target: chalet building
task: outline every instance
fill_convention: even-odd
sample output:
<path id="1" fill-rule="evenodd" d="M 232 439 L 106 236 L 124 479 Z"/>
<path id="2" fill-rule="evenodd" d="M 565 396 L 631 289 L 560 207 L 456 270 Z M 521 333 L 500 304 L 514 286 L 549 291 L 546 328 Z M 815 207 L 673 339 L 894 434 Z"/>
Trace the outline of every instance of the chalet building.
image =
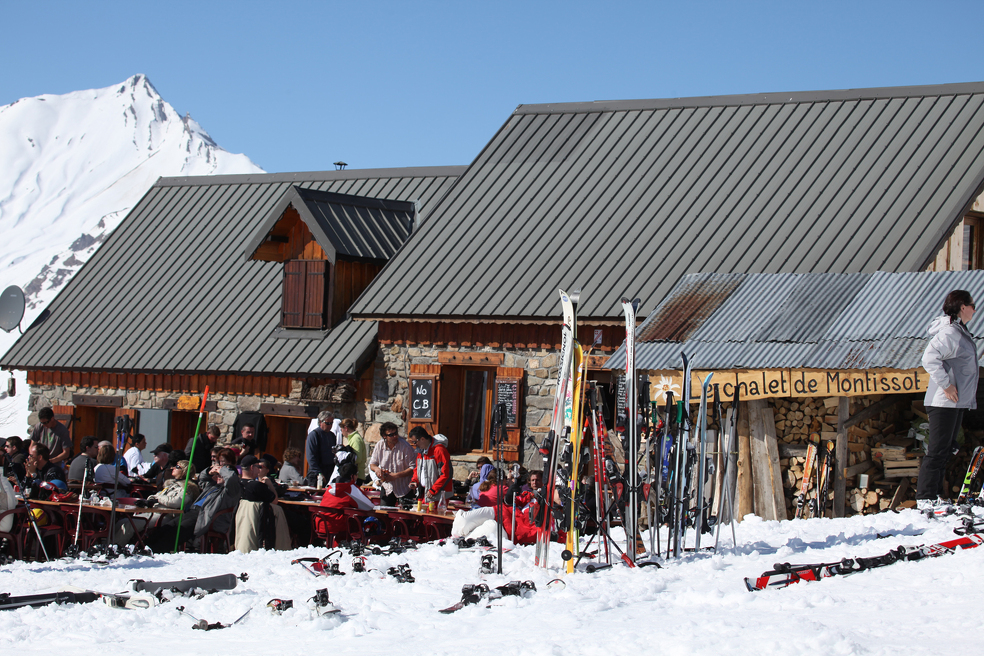
<path id="1" fill-rule="evenodd" d="M 639 317 L 645 317 L 688 273 L 857 273 L 982 269 L 981 194 L 984 183 L 984 83 L 917 87 L 519 106 L 350 310 L 355 323 L 375 321 L 379 345 L 372 401 L 404 414 L 408 423 L 445 434 L 461 460 L 489 453 L 491 409 L 500 400 L 509 404 L 507 457 L 532 463 L 550 420 L 561 332 L 558 288 L 581 291 L 577 323 L 579 342 L 593 346 L 588 362 L 589 375 L 603 385 L 612 381 L 603 364 L 625 338 L 621 296 L 642 298 Z M 872 313 L 896 299 L 873 299 Z"/>
<path id="2" fill-rule="evenodd" d="M 916 502 L 912 498 L 924 449 L 919 440 L 926 435 L 924 397 L 930 377 L 920 364 L 929 339 L 926 327 L 942 313 L 943 299 L 954 289 L 972 290 L 976 298 L 984 295 L 984 270 L 933 272 L 817 273 L 748 274 L 707 272 L 686 275 L 640 325 L 636 335 L 636 369 L 648 377 L 652 398 L 663 411 L 668 391 L 679 401 L 683 379 L 681 352 L 693 362 L 690 403 L 699 402 L 702 382 L 710 376 L 709 393 L 717 392 L 726 412 L 738 397 L 737 443 L 730 452 L 738 519 L 752 512 L 765 519 L 792 519 L 797 511 L 796 497 L 801 491 L 807 445 L 833 445 L 832 516 L 884 510 Z M 984 387 L 978 387 L 978 410 L 965 413 L 960 455 L 952 459 L 946 475 L 947 493 L 956 498 L 974 448 L 984 444 Z M 625 370 L 624 345 L 613 356 L 606 366 Z M 979 356 L 984 354 L 984 337 L 974 338 Z M 968 325 L 972 332 L 981 333 L 977 318 Z M 715 490 L 723 489 L 721 481 L 713 481 Z"/>
<path id="3" fill-rule="evenodd" d="M 219 425 L 227 438 L 246 420 L 260 424 L 260 445 L 279 457 L 286 445 L 301 447 L 311 418 L 326 407 L 361 421 L 384 421 L 388 416 L 371 405 L 377 329 L 373 322 L 352 322 L 347 309 L 454 184 L 464 166 L 160 179 L 0 362 L 2 368 L 27 370 L 31 411 L 48 405 L 71 427 L 76 446 L 84 435 L 113 436 L 116 415 L 130 415 L 151 446 L 167 441 L 181 448 L 193 433 L 202 393 L 208 386 L 208 421 Z"/>

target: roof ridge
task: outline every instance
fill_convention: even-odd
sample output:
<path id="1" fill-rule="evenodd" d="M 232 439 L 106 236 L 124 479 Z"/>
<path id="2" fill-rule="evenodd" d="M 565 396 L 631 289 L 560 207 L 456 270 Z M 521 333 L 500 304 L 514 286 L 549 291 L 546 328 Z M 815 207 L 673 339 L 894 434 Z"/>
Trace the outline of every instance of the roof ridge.
<path id="1" fill-rule="evenodd" d="M 459 176 L 467 169 L 467 165 L 451 165 L 447 166 L 377 168 L 373 169 L 351 169 L 336 171 L 319 171 L 297 172 L 230 174 L 219 175 L 160 177 L 153 186 L 159 187 L 220 185 L 225 184 L 238 184 L 323 181 L 333 180 L 406 177 L 438 177 Z"/>
<path id="2" fill-rule="evenodd" d="M 588 101 L 560 103 L 520 104 L 513 115 L 534 114 L 581 113 L 698 107 L 774 104 L 786 104 L 792 102 L 820 102 L 885 98 L 914 97 L 984 93 L 984 82 L 964 82 L 945 84 L 863 88 L 836 90 L 823 90 L 684 97 L 668 98 Z"/>

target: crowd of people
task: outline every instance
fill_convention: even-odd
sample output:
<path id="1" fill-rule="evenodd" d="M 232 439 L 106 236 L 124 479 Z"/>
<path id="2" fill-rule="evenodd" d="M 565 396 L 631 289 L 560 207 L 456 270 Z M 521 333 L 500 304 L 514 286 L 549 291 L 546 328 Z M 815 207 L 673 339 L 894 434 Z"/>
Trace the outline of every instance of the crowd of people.
<path id="1" fill-rule="evenodd" d="M 48 490 L 64 498 L 71 496 L 69 485 L 86 481 L 86 498 L 93 489 L 104 498 L 129 498 L 135 485 L 150 493 L 145 501 L 147 512 L 116 527 L 113 539 L 120 544 L 133 540 L 138 529 L 147 545 L 155 551 L 169 551 L 177 545 L 197 549 L 207 533 L 234 534 L 233 548 L 246 553 L 259 548 L 290 549 L 293 535 L 308 538 L 311 530 L 307 517 L 285 512 L 279 502 L 295 485 L 323 489 L 319 530 L 334 534 L 343 526 L 344 508 L 372 509 L 373 505 L 360 488 L 374 482 L 381 506 L 397 506 L 400 499 L 415 498 L 429 511 L 444 510 L 455 491 L 452 465 L 446 438 L 416 426 L 403 438 L 393 422 L 380 425 L 380 439 L 370 453 L 354 419 L 337 419 L 331 411 L 321 412 L 306 439 L 304 452 L 290 446 L 278 458 L 257 448 L 255 424 L 245 423 L 231 445 L 220 445 L 221 430 L 215 425 L 190 440 L 183 450 L 166 443 L 155 446 L 148 461 L 143 460 L 148 440 L 139 433 L 128 437 L 119 451 L 111 442 L 84 436 L 76 456 L 67 428 L 55 418 L 50 408 L 41 408 L 29 439 L 7 437 L 0 455 L 4 485 L 0 485 L 0 513 L 17 505 L 12 486 L 31 491 L 32 499 Z M 494 518 L 508 524 L 507 532 L 521 541 L 532 532 L 531 502 L 538 479 L 519 468 L 506 472 L 498 470 L 483 456 L 468 479 L 465 500 L 478 514 L 467 522 Z M 179 513 L 154 513 L 155 508 L 178 509 Z M 488 515 L 501 505 L 503 514 Z M 501 496 L 507 504 L 496 504 Z"/>

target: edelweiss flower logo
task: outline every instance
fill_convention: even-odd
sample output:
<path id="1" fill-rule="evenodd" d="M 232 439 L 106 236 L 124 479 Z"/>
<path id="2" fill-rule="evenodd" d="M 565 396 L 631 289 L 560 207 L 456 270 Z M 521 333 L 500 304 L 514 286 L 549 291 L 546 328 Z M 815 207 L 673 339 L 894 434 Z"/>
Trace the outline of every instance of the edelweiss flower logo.
<path id="1" fill-rule="evenodd" d="M 673 392 L 674 396 L 678 398 L 680 393 L 680 386 L 674 383 L 671 379 L 661 375 L 659 379 L 654 386 L 654 400 L 659 401 L 665 401 L 666 394 L 669 392 Z"/>

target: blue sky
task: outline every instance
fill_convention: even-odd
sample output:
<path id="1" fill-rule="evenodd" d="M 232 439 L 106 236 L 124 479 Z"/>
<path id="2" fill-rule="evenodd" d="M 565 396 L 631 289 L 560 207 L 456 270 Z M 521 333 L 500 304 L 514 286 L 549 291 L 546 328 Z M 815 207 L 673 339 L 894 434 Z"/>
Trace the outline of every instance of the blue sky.
<path id="1" fill-rule="evenodd" d="M 519 104 L 930 84 L 984 80 L 984 55 L 975 41 L 980 5 L 968 2 L 614 2 L 289 2 L 97 2 L 29 2 L 6 0 L 0 4 L 0 105 L 28 96 L 110 86 L 138 72 L 147 75 L 165 99 L 180 112 L 189 112 L 227 150 L 245 153 L 267 171 L 326 170 L 339 159 L 356 168 L 469 163 Z"/>

